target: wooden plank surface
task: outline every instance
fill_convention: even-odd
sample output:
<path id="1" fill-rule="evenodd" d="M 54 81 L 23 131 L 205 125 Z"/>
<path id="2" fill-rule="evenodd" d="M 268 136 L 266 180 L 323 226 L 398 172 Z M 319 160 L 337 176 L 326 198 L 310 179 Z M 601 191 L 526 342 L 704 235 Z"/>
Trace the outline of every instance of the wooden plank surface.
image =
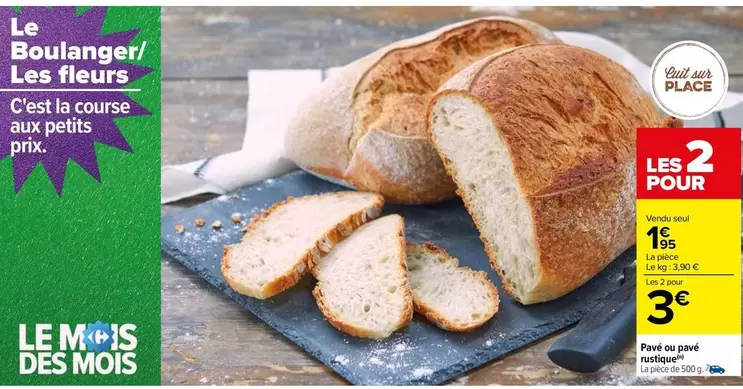
<path id="1" fill-rule="evenodd" d="M 164 165 L 188 162 L 241 149 L 247 116 L 246 107 L 248 97 L 247 80 L 213 80 L 205 81 L 192 79 L 180 81 L 162 81 L 162 161 Z"/>
<path id="2" fill-rule="evenodd" d="M 469 9 L 439 8 L 421 17 L 420 10 L 307 9 L 303 10 L 265 8 L 258 13 L 251 9 L 165 8 L 163 12 L 164 81 L 163 86 L 163 164 L 182 163 L 239 149 L 243 139 L 248 95 L 245 74 L 250 67 L 277 68 L 320 65 L 312 62 L 322 57 L 323 65 L 335 65 L 372 50 L 373 43 L 385 39 L 396 39 L 410 31 L 472 16 Z M 341 384 L 346 382 L 259 320 L 168 257 L 162 256 L 162 384 L 266 384 L 270 385 Z M 457 384 L 544 385 L 689 384 L 743 384 L 740 378 L 709 378 L 637 379 L 634 375 L 634 348 L 626 350 L 620 359 L 596 374 L 579 375 L 557 367 L 546 358 L 546 350 L 561 335 L 556 335 L 475 370 L 452 383 Z M 616 41 L 625 41 L 632 52 L 651 57 L 668 43 L 690 37 L 687 31 L 678 29 L 660 34 L 660 44 L 647 25 L 651 21 L 673 16 L 680 20 L 694 16 L 692 10 L 648 9 L 647 14 L 635 15 L 631 22 L 645 27 L 631 33 L 632 37 L 608 37 Z M 546 19 L 550 11 L 556 20 L 581 20 L 583 31 L 623 32 L 633 10 L 617 9 L 547 11 L 536 9 L 527 12 Z M 705 28 L 724 32 L 718 40 L 723 46 L 740 44 L 741 20 L 730 16 L 739 11 L 722 13 L 717 9 L 696 10 Z M 308 34 L 318 34 L 328 43 L 322 55 L 291 41 L 304 42 L 297 31 L 314 25 Z M 294 52 L 272 44 L 280 41 L 283 26 L 295 25 L 296 31 L 288 32 L 286 45 L 298 47 Z M 164 214 L 203 201 L 207 196 L 162 207 Z M 227 49 L 224 42 L 247 43 L 262 50 L 249 55 L 241 48 Z M 344 38 L 331 36 L 337 19 L 350 26 Z M 730 69 L 743 69 L 743 54 L 730 59 L 723 53 Z M 743 77 L 732 77 L 731 90 L 743 92 Z M 367 51 L 348 49 L 351 37 Z M 262 31 L 273 39 L 265 42 L 252 34 Z M 248 29 L 250 23 L 266 24 L 260 30 Z M 646 36 L 646 43 L 633 36 Z M 645 45 L 652 45 L 654 52 Z"/>
<path id="3" fill-rule="evenodd" d="M 243 78 L 247 69 L 296 68 L 313 68 L 343 65 L 393 41 L 417 35 L 449 23 L 486 15 L 507 14 L 531 19 L 555 30 L 585 31 L 610 39 L 627 48 L 646 63 L 650 63 L 661 50 L 671 43 L 693 37 L 714 47 L 724 58 L 731 74 L 743 74 L 743 8 L 693 8 L 683 7 L 661 8 L 572 8 L 496 7 L 474 8 L 470 7 L 398 8 L 294 7 L 288 8 L 259 7 L 211 8 L 165 7 L 162 12 L 163 60 L 163 77 L 168 78 Z"/>

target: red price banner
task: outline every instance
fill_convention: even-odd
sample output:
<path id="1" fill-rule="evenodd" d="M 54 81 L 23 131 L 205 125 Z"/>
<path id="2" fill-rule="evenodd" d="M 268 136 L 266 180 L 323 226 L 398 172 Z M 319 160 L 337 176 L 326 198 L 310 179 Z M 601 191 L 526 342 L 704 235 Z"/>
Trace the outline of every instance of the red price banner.
<path id="1" fill-rule="evenodd" d="M 741 129 L 674 128 L 670 129 L 644 128 L 637 131 L 637 199 L 740 199 L 741 195 L 740 179 L 741 169 Z"/>

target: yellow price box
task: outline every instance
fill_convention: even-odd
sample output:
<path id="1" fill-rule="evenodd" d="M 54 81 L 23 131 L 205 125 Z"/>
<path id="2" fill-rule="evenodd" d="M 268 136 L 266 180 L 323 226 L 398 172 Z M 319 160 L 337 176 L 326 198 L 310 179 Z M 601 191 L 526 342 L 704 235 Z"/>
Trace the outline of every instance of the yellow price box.
<path id="1" fill-rule="evenodd" d="M 637 307 L 638 312 L 637 331 L 642 334 L 740 334 L 741 300 L 740 254 L 741 220 L 741 200 L 687 200 L 642 199 L 637 201 Z"/>
<path id="2" fill-rule="evenodd" d="M 637 374 L 643 376 L 741 375 L 741 194 L 740 129 L 639 129 L 637 136 L 637 351 Z"/>

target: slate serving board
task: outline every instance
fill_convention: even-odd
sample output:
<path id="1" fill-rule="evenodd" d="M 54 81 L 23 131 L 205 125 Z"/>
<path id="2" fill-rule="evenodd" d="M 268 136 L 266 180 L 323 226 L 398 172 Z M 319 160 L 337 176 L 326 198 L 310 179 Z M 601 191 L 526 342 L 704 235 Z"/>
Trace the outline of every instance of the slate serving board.
<path id="1" fill-rule="evenodd" d="M 623 267 L 636 258 L 633 246 L 590 282 L 567 296 L 552 302 L 523 307 L 502 292 L 499 313 L 483 327 L 473 332 L 461 334 L 449 333 L 439 329 L 417 315 L 405 329 L 384 340 L 363 340 L 343 334 L 329 325 L 319 311 L 311 294 L 315 282 L 308 275 L 297 286 L 270 299 L 263 301 L 236 294 L 226 284 L 220 272 L 220 263 L 224 245 L 240 242 L 241 226 L 230 221 L 233 213 L 240 213 L 245 225 L 251 216 L 288 197 L 337 191 L 347 189 L 321 180 L 302 171 L 294 171 L 281 177 L 243 188 L 234 193 L 238 196 L 226 195 L 182 211 L 164 216 L 162 220 L 162 250 L 168 254 L 304 349 L 353 384 L 370 385 L 392 385 L 439 384 L 576 322 L 593 303 L 618 287 Z M 432 241 L 460 259 L 461 264 L 477 270 L 486 270 L 501 291 L 500 282 L 490 267 L 472 220 L 459 200 L 433 206 L 406 206 L 386 205 L 383 214 L 398 213 L 406 219 L 406 239 L 416 242 Z M 196 228 L 193 221 L 201 217 L 207 221 L 206 227 Z M 225 227 L 216 231 L 209 225 L 219 219 Z M 175 226 L 180 224 L 186 226 L 185 233 L 176 233 Z"/>

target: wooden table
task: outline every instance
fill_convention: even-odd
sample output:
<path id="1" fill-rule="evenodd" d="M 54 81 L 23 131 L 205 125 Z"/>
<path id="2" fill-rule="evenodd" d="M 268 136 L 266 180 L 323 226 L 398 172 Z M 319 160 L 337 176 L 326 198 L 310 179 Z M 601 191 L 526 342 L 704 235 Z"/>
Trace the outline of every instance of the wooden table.
<path id="1" fill-rule="evenodd" d="M 504 14 L 531 19 L 551 29 L 590 32 L 610 39 L 627 48 L 646 63 L 651 63 L 658 52 L 671 43 L 686 39 L 700 40 L 714 47 L 723 57 L 729 69 L 732 90 L 743 91 L 743 8 L 544 8 L 524 7 L 473 9 L 467 7 L 401 8 L 189 8 L 163 8 L 162 15 L 163 101 L 162 164 L 180 163 L 236 150 L 241 147 L 246 118 L 247 86 L 246 75 L 249 69 L 313 68 L 343 65 L 392 41 L 416 35 L 452 22 L 485 15 Z M 310 384 L 344 384 L 344 380 L 272 329 L 167 256 L 162 258 L 162 383 L 167 384 L 266 384 L 287 385 Z M 521 385 L 556 384 L 612 385 L 617 384 L 743 384 L 740 378 L 689 378 L 639 379 L 635 377 L 635 349 L 630 348 L 614 363 L 596 374 L 580 375 L 554 366 L 545 355 L 558 334 L 485 365 L 456 380 L 454 384 L 517 384 Z M 198 203 L 202 198 L 163 207 L 163 213 Z"/>

